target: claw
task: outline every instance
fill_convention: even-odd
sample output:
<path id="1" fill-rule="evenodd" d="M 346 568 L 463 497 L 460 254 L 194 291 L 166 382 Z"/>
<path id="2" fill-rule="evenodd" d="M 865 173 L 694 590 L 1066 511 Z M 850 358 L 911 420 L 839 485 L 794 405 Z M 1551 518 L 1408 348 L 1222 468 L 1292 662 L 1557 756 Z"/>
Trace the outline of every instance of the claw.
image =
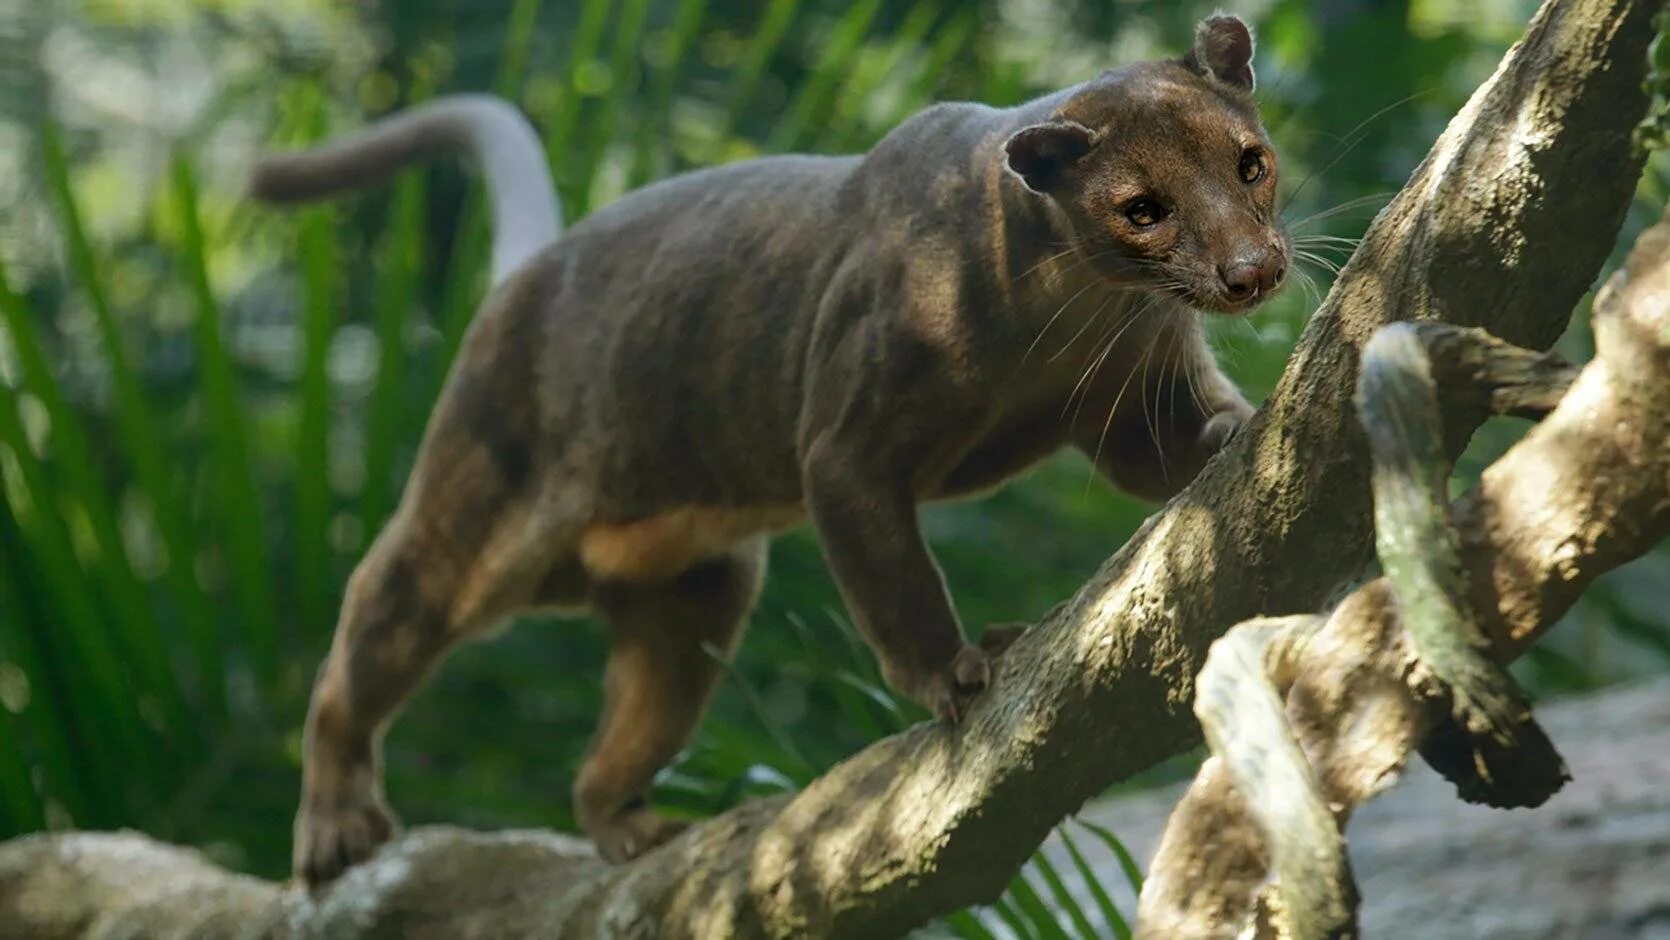
<path id="1" fill-rule="evenodd" d="M 334 881 L 350 868 L 366 860 L 398 830 L 398 824 L 391 813 L 374 798 L 367 799 L 326 809 L 316 806 L 304 806 L 298 815 L 295 828 L 294 872 L 309 888 L 316 889 Z"/>

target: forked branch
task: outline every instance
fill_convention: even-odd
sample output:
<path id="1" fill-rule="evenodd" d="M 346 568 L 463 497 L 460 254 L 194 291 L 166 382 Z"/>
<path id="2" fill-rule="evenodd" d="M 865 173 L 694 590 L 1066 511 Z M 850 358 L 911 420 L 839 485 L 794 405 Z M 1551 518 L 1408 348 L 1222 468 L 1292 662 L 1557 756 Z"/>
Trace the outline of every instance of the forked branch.
<path id="1" fill-rule="evenodd" d="M 1546 356 L 1508 346 L 1481 332 L 1428 323 L 1387 326 L 1366 347 L 1357 403 L 1375 454 L 1374 489 L 1378 552 L 1385 575 L 1348 596 L 1326 619 L 1249 620 L 1215 644 L 1200 678 L 1196 709 L 1213 752 L 1168 825 L 1141 901 L 1138 926 L 1143 937 L 1233 938 L 1252 925 L 1260 936 L 1311 938 L 1355 936 L 1355 889 L 1343 851 L 1342 831 L 1354 808 L 1395 781 L 1410 750 L 1418 744 L 1467 799 L 1504 807 L 1540 805 L 1569 778 L 1564 765 L 1502 664 L 1560 616 L 1593 577 L 1651 548 L 1670 531 L 1670 221 L 1648 232 L 1596 302 L 1598 357 L 1579 373 Z M 1522 413 L 1559 401 L 1544 422 L 1486 472 L 1478 487 L 1451 510 L 1444 495 L 1451 467 L 1444 449 L 1439 392 Z"/>

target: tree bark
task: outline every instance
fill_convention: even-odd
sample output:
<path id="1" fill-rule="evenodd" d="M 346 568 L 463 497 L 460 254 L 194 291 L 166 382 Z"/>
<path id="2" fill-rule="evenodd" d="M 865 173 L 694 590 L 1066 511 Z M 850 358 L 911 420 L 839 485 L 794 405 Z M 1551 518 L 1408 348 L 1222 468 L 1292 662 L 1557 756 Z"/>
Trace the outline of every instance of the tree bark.
<path id="1" fill-rule="evenodd" d="M 926 724 L 875 743 L 795 795 L 756 801 L 699 825 L 655 853 L 619 867 L 569 866 L 562 880 L 545 875 L 522 890 L 548 892 L 535 931 L 538 936 L 707 937 L 897 935 L 937 915 L 995 898 L 1054 825 L 1103 788 L 1195 744 L 1201 735 L 1188 707 L 1208 647 L 1228 626 L 1260 614 L 1314 610 L 1361 570 L 1371 545 L 1368 448 L 1350 407 L 1361 345 L 1386 323 L 1423 317 L 1482 327 L 1516 344 L 1547 347 L 1559 334 L 1608 253 L 1640 171 L 1630 132 L 1647 108 L 1643 84 L 1654 3 L 1625 0 L 1549 0 L 1495 73 L 1456 117 L 1401 193 L 1382 211 L 1302 337 L 1280 384 L 1255 419 L 1190 487 L 1153 516 L 1071 601 L 1019 640 L 1000 660 L 994 683 L 958 728 Z M 1447 447 L 1456 452 L 1485 412 L 1464 401 L 1446 409 Z M 290 895 L 289 933 L 358 882 L 352 878 L 316 903 Z"/>
<path id="2" fill-rule="evenodd" d="M 1598 357 L 1576 377 L 1524 353 L 1482 371 L 1486 379 L 1530 380 L 1539 393 L 1495 395 L 1502 406 L 1549 399 L 1547 378 L 1572 386 L 1551 414 L 1481 476 L 1480 484 L 1446 514 L 1435 389 L 1468 377 L 1453 358 L 1425 355 L 1421 340 L 1493 352 L 1487 337 L 1463 337 L 1445 328 L 1389 327 L 1372 343 L 1365 364 L 1361 405 L 1381 462 L 1375 483 L 1382 577 L 1354 592 L 1327 617 L 1247 622 L 1216 643 L 1201 678 L 1200 713 L 1214 752 L 1172 816 L 1141 898 L 1139 937 L 1232 938 L 1257 923 L 1259 936 L 1355 937 L 1355 887 L 1345 862 L 1340 833 L 1356 808 L 1397 781 L 1408 752 L 1419 744 L 1467 800 L 1497 806 L 1538 806 L 1567 780 L 1565 767 L 1500 666 L 1556 620 L 1598 575 L 1649 550 L 1670 532 L 1670 230 L 1668 219 L 1642 235 L 1627 263 L 1598 295 L 1595 310 Z"/>

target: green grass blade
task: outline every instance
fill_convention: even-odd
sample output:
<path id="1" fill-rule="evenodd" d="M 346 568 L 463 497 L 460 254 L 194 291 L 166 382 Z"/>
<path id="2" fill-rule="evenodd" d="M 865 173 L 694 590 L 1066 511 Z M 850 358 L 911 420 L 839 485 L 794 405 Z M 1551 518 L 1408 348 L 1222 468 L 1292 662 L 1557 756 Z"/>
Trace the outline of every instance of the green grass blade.
<path id="1" fill-rule="evenodd" d="M 467 191 L 460 209 L 459 218 L 443 290 L 439 319 L 441 338 L 440 356 L 434 386 L 436 393 L 444 380 L 475 311 L 485 283 L 489 238 L 482 195 L 473 188 Z"/>
<path id="2" fill-rule="evenodd" d="M 601 96 L 591 120 L 587 122 L 586 146 L 582 164 L 576 172 L 575 201 L 569 204 L 575 218 L 586 216 L 590 210 L 614 135 L 616 117 L 619 111 L 619 103 L 633 95 L 637 88 L 635 60 L 647 21 L 648 0 L 619 0 L 615 16 L 617 25 L 610 63 L 611 87 L 609 95 Z"/>
<path id="3" fill-rule="evenodd" d="M 1041 940 L 1070 940 L 1060 925 L 1055 915 L 1044 902 L 1025 875 L 1024 870 L 1010 883 L 1008 892 L 1034 929 L 1034 934 Z"/>
<path id="4" fill-rule="evenodd" d="M 78 740 L 73 709 L 59 705 L 65 697 L 57 694 L 48 654 L 35 626 L 46 621 L 38 605 L 29 604 L 31 574 L 39 554 L 25 549 L 23 535 L 7 501 L 0 498 L 0 618 L 7 626 L 0 634 L 0 659 L 19 669 L 28 685 L 28 701 L 13 724 L 28 732 L 41 772 L 42 795 L 59 801 L 75 819 L 94 825 L 108 800 L 83 782 L 91 780 L 95 789 L 102 778 L 86 776 L 78 767 L 93 756 L 88 748 L 73 747 Z"/>
<path id="5" fill-rule="evenodd" d="M 884 82 L 895 72 L 911 53 L 919 49 L 945 6 L 944 0 L 920 0 L 911 10 L 876 61 L 855 69 L 844 78 L 833 105 L 833 115 L 824 125 L 813 146 L 813 150 L 834 151 L 859 148 L 871 142 L 861 123 L 861 111 Z"/>
<path id="6" fill-rule="evenodd" d="M 40 802 L 30 781 L 29 767 L 24 758 L 17 729 L 10 711 L 0 703 L 0 838 L 8 838 L 14 835 L 43 828 L 45 822 Z"/>
<path id="7" fill-rule="evenodd" d="M 704 651 L 717 662 L 742 692 L 749 707 L 762 727 L 781 751 L 797 765 L 796 772 L 790 775 L 798 785 L 803 786 L 822 772 L 822 768 L 808 758 L 789 732 L 765 707 L 758 692 L 742 673 L 725 656 L 723 651 L 709 644 L 704 644 Z"/>
<path id="8" fill-rule="evenodd" d="M 42 802 L 31 780 L 31 763 L 23 742 L 24 726 L 50 724 L 56 712 L 47 708 L 49 698 L 38 673 L 30 673 L 35 657 L 20 648 L 30 630 L 29 617 L 15 583 L 15 570 L 7 558 L 6 546 L 0 540 L 0 806 L 4 807 L 5 831 L 1 837 L 42 829 L 45 823 Z M 47 752 L 41 760 L 43 784 L 48 793 L 67 784 L 74 790 L 74 776 L 65 748 L 68 730 L 55 726 L 36 730 L 35 737 L 51 736 L 35 742 L 34 750 Z M 72 795 L 71 802 L 79 804 L 82 798 Z M 18 707 L 18 715 L 14 718 L 12 707 Z"/>
<path id="9" fill-rule="evenodd" d="M 1142 870 L 1130 852 L 1116 836 L 1106 828 L 1074 816 L 1074 821 L 1087 830 L 1107 847 L 1117 859 L 1134 893 L 1140 896 L 1143 878 Z"/>
<path id="10" fill-rule="evenodd" d="M 875 655 L 868 645 L 858 634 L 857 630 L 848 620 L 844 611 L 826 606 L 822 610 L 843 640 L 848 653 L 848 662 L 853 672 L 864 677 L 869 681 L 877 683 L 882 682 Z"/>
<path id="11" fill-rule="evenodd" d="M 965 7 L 950 19 L 938 34 L 929 49 L 925 60 L 899 102 L 899 110 L 890 123 L 896 123 L 934 99 L 936 90 L 950 69 L 952 63 L 978 35 L 979 13 L 977 9 Z"/>
<path id="12" fill-rule="evenodd" d="M 220 309 L 209 282 L 196 179 L 191 165 L 182 154 L 173 159 L 173 184 L 181 225 L 181 251 L 187 282 L 196 302 L 195 331 L 203 403 L 210 422 L 224 552 L 229 563 L 234 596 L 243 623 L 252 665 L 260 682 L 270 684 L 278 678 L 278 632 L 274 591 L 270 583 L 263 506 L 255 481 L 243 403 L 231 354 L 221 337 Z"/>
<path id="13" fill-rule="evenodd" d="M 125 653 L 141 689 L 159 705 L 176 741 L 194 748 L 201 743 L 197 723 L 189 718 L 183 695 L 170 665 L 166 638 L 144 588 L 133 569 L 106 484 L 96 475 L 96 463 L 80 421 L 68 406 L 34 326 L 32 312 L 11 288 L 4 267 L 0 264 L 0 318 L 6 325 L 19 366 L 23 386 L 45 410 L 50 431 L 53 475 L 84 512 L 99 550 L 95 570 L 120 632 Z"/>
<path id="14" fill-rule="evenodd" d="M 338 293 L 335 272 L 340 257 L 331 210 L 316 209 L 305 212 L 300 222 L 300 251 L 304 288 L 302 319 L 302 360 L 299 383 L 300 411 L 297 430 L 295 472 L 295 583 L 299 621 L 308 632 L 320 628 L 327 615 L 321 604 L 329 593 L 328 525 L 331 506 L 329 452 L 330 387 L 328 369 L 329 348 L 335 324 Z"/>
<path id="15" fill-rule="evenodd" d="M 792 150 L 812 136 L 811 129 L 825 118 L 839 83 L 848 75 L 853 60 L 862 46 L 869 29 L 881 7 L 880 0 L 858 0 L 849 6 L 831 32 L 816 66 L 793 100 L 786 115 L 777 122 L 769 139 L 768 148 L 779 152 Z"/>
<path id="16" fill-rule="evenodd" d="M 438 325 L 442 336 L 441 359 L 436 370 L 435 389 L 443 382 L 477 305 L 482 289 L 489 250 L 490 234 L 484 195 L 477 185 L 467 188 L 459 212 L 457 226 L 445 280 Z M 494 89 L 500 96 L 512 101 L 518 101 L 525 75 L 529 49 L 536 29 L 540 4 L 534 0 L 518 0 L 505 35 Z"/>
<path id="17" fill-rule="evenodd" d="M 109 371 L 118 437 L 167 556 L 166 576 L 196 654 L 201 705 L 212 715 L 224 713 L 225 699 L 217 622 L 209 600 L 196 580 L 194 565 L 198 553 L 184 501 L 180 497 L 163 450 L 164 437 L 145 392 L 129 360 L 122 335 L 106 296 L 101 276 L 70 183 L 67 163 L 57 127 L 47 122 L 40 129 L 42 166 L 65 239 L 66 250 L 75 279 L 93 314 L 102 345 L 103 363 Z"/>
<path id="18" fill-rule="evenodd" d="M 1018 940 L 1033 940 L 1036 936 L 1029 923 L 1012 900 L 1010 895 L 1006 894 L 993 903 L 992 909 L 1011 930 Z"/>
<path id="19" fill-rule="evenodd" d="M 1099 913 L 1117 940 L 1130 940 L 1131 931 L 1128 923 L 1101 883 L 1100 878 L 1070 836 L 1065 827 L 1060 827 L 1057 831 L 1082 881 L 1087 885 Z"/>
<path id="20" fill-rule="evenodd" d="M 842 670 L 831 663 L 820 644 L 814 641 L 810 630 L 802 618 L 790 610 L 782 616 L 788 622 L 800 645 L 801 661 L 815 682 L 831 691 L 843 720 L 857 728 L 864 740 L 877 740 L 889 733 L 874 719 L 870 704 L 864 693 L 841 681 L 839 677 Z"/>
<path id="21" fill-rule="evenodd" d="M 966 940 L 997 940 L 996 936 L 974 915 L 968 911 L 959 911 L 942 918 L 942 922 L 948 926 L 955 935 Z"/>
<path id="22" fill-rule="evenodd" d="M 898 699 L 879 686 L 869 683 L 851 671 L 842 670 L 834 677 L 840 686 L 850 689 L 862 697 L 862 700 L 872 703 L 888 716 L 891 727 L 890 733 L 901 731 L 915 723 L 900 704 Z"/>
<path id="23" fill-rule="evenodd" d="M 298 620 L 306 633 L 327 628 L 325 602 L 330 593 L 328 525 L 331 508 L 329 460 L 330 383 L 328 369 L 329 348 L 336 323 L 339 294 L 336 272 L 341 257 L 333 211 L 328 207 L 306 209 L 299 220 L 299 248 L 303 285 L 301 363 L 298 393 L 300 400 L 294 471 L 295 489 L 295 590 Z M 314 95 L 312 140 L 325 137 L 323 105 Z"/>
<path id="24" fill-rule="evenodd" d="M 581 200 L 582 177 L 574 170 L 578 161 L 572 153 L 584 101 L 582 91 L 586 70 L 592 68 L 599 53 L 613 4 L 612 0 L 585 0 L 567 58 L 568 69 L 563 81 L 555 112 L 549 123 L 547 133 L 547 157 L 563 206 L 577 206 Z"/>
<path id="25" fill-rule="evenodd" d="M 726 119 L 717 138 L 722 145 L 740 122 L 743 115 L 752 103 L 768 65 L 781 46 L 800 6 L 800 0 L 772 0 L 760 17 L 758 28 L 748 42 L 731 76 L 732 85 Z"/>
<path id="26" fill-rule="evenodd" d="M 1079 936 L 1085 940 L 1095 940 L 1096 932 L 1076 900 L 1066 886 L 1059 873 L 1043 851 L 1034 854 L 1032 861 L 1056 905 L 1056 909 L 1067 914 Z"/>
<path id="27" fill-rule="evenodd" d="M 422 174 L 411 173 L 396 182 L 390 221 L 376 268 L 378 276 L 374 305 L 374 328 L 378 341 L 378 369 L 370 399 L 366 440 L 366 479 L 362 499 L 363 533 L 368 540 L 374 537 L 393 510 L 395 489 L 394 468 L 396 449 L 406 435 L 409 415 L 406 382 L 407 349 L 404 337 L 407 325 L 418 309 L 419 274 L 424 257 L 427 180 Z"/>
<path id="28" fill-rule="evenodd" d="M 397 448 L 421 429 L 421 417 L 407 400 L 412 390 L 408 387 L 406 329 L 422 307 L 422 269 L 426 259 L 428 178 L 424 173 L 405 173 L 395 181 L 388 225 L 378 247 L 374 266 L 377 273 L 373 302 L 373 326 L 378 342 L 378 368 L 368 406 L 366 437 L 366 477 L 362 495 L 362 537 L 367 543 L 376 535 L 394 509 L 398 481 L 394 472 Z M 408 99 L 412 105 L 428 99 L 433 93 L 432 79 L 422 76 L 415 80 Z"/>
<path id="29" fill-rule="evenodd" d="M 796 789 L 816 775 L 801 768 L 784 766 L 800 761 L 775 737 L 760 738 L 762 723 L 756 712 L 748 721 L 732 721 L 720 716 L 706 721 L 701 725 L 700 742 L 688 763 L 681 762 L 680 768 L 690 769 L 699 765 L 701 774 L 716 784 L 716 790 L 725 794 L 725 799 L 733 799 L 743 794 L 748 787 L 763 783 L 776 792 Z M 731 804 L 722 804 L 713 811 L 719 811 Z"/>
<path id="30" fill-rule="evenodd" d="M 694 45 L 707 9 L 707 0 L 680 0 L 668 40 L 665 61 L 656 74 L 644 119 L 640 121 L 634 160 L 628 176 L 628 187 L 637 187 L 672 171 L 674 164 L 671 142 L 673 126 L 671 112 L 674 92 L 690 49 Z"/>
<path id="31" fill-rule="evenodd" d="M 528 56 L 537 27 L 543 0 L 516 0 L 508 17 L 498 70 L 493 89 L 500 97 L 516 102 L 521 96 L 521 89 L 526 75 Z"/>
<path id="32" fill-rule="evenodd" d="M 115 759 L 128 767 L 140 790 L 155 782 L 157 769 L 151 745 L 118 653 L 101 624 L 100 613 L 93 599 L 98 595 L 76 558 L 71 536 L 58 509 L 55 492 L 45 468 L 33 452 L 19 414 L 17 397 L 10 389 L 0 385 L 0 445 L 11 451 L 29 511 L 18 514 L 16 505 L 9 508 L 21 526 L 21 537 L 51 598 L 51 616 L 57 621 L 46 629 L 54 671 L 65 677 L 82 712 L 75 721 L 85 748 L 89 740 L 99 740 L 90 756 L 103 750 L 99 760 Z M 123 819 L 133 807 L 122 792 L 101 781 L 100 819 L 108 823 Z"/>
<path id="33" fill-rule="evenodd" d="M 842 612 L 826 606 L 824 612 L 844 640 L 849 653 L 850 669 L 842 671 L 836 678 L 850 685 L 881 707 L 895 725 L 895 730 L 901 730 L 927 718 L 929 712 L 914 703 L 891 692 L 880 675 L 874 654 Z"/>
<path id="34" fill-rule="evenodd" d="M 1600 609 L 1610 627 L 1623 636 L 1651 648 L 1661 655 L 1670 658 L 1670 632 L 1664 627 L 1636 614 L 1609 585 L 1603 584 L 1590 592 L 1586 601 Z"/>

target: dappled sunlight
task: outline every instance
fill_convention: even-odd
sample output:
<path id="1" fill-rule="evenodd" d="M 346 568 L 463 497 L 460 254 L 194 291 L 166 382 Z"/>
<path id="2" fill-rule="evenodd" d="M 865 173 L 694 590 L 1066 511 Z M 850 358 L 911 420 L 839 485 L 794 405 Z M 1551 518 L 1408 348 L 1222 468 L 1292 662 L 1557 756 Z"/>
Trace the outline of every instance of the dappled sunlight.
<path id="1" fill-rule="evenodd" d="M 316 0 L 26 4 L 0 36 L 10 94 L 1 97 L 0 230 L 0 840 L 46 828 L 140 828 L 267 879 L 289 871 L 310 693 L 351 573 L 393 518 L 422 531 L 440 576 L 391 580 L 387 638 L 361 664 L 408 674 L 433 654 L 407 622 L 465 559 L 476 526 L 511 548 L 441 607 L 472 622 L 533 601 L 559 611 L 460 652 L 391 728 L 382 702 L 346 750 L 367 749 L 413 833 L 297 916 L 376 922 L 391 891 L 420 912 L 466 905 L 445 890 L 452 860 L 481 880 L 482 917 L 539 910 L 594 936 L 893 935 L 976 903 L 1016 934 L 1088 933 L 1052 874 L 1015 874 L 1059 821 L 1099 792 L 1199 743 L 1194 684 L 1212 641 L 1248 617 L 1314 612 L 1360 571 L 1371 547 L 1368 450 L 1351 401 L 1362 343 L 1387 322 L 1420 318 L 1486 324 L 1515 342 L 1552 343 L 1601 265 L 1633 186 L 1625 144 L 1641 76 L 1610 57 L 1647 41 L 1638 4 L 1559 0 L 1477 92 L 1474 87 L 1519 33 L 1525 9 L 1468 18 L 1462 4 L 1261 6 L 1252 33 L 1201 4 L 1053 5 L 1027 0 L 894 4 L 829 0 L 429 0 L 348 8 Z M 478 172 L 445 165 L 292 217 L 251 204 L 245 183 L 255 153 L 313 145 L 438 97 L 488 91 L 523 134 L 521 173 L 550 171 L 571 236 L 483 308 L 494 215 Z M 656 760 L 585 814 L 593 834 L 647 809 L 692 826 L 660 847 L 603 837 L 607 867 L 577 838 L 428 828 L 577 827 L 573 784 L 606 701 L 610 647 L 663 650 L 647 633 L 572 617 L 628 582 L 696 587 L 715 557 L 763 532 L 777 535 L 756 609 L 698 652 L 717 689 L 679 687 Z M 1490 528 L 1517 532 L 1492 571 L 1510 629 L 1566 606 L 1603 567 L 1603 528 L 1639 539 L 1646 511 L 1580 524 L 1614 489 L 1622 378 L 1598 367 L 1478 485 Z M 1285 293 L 1245 319 L 1214 318 L 1199 350 L 1191 311 L 1117 290 L 1114 262 L 1056 236 L 1147 245 L 1168 259 L 1224 207 L 1177 198 L 1194 187 L 1290 230 L 1287 270 L 1248 288 L 1239 255 L 1197 267 L 1210 289 Z M 1617 678 L 1601 647 L 1635 636 L 1638 672 L 1670 665 L 1663 585 L 1620 586 L 1534 693 Z M 1367 684 L 1351 702 L 1335 787 L 1356 797 L 1388 781 L 1391 752 L 1354 750 L 1357 733 L 1399 711 L 1395 690 Z M 499 477 L 560 500 L 512 499 L 445 517 L 404 492 L 420 453 L 469 454 L 416 477 L 455 502 Z M 1213 434 L 1161 417 L 1166 379 L 1215 404 L 1210 356 L 1260 410 L 1205 408 Z M 982 672 L 938 668 L 990 625 L 1036 622 Z M 1186 87 L 1204 104 L 1110 135 L 1136 104 Z M 443 383 L 464 373 L 476 395 L 456 427 L 430 417 Z M 496 857 L 562 862 L 525 882 L 496 877 Z M 654 638 L 687 639 L 713 606 L 690 604 Z M 1633 213 L 1655 213 L 1670 177 L 1661 155 Z M 944 464 L 975 467 L 965 489 L 916 487 Z M 1095 81 L 1136 83 L 1130 95 L 1039 98 Z M 1132 373 L 1143 427 L 1114 426 Z M 814 431 L 860 422 L 833 461 Z M 888 670 L 919 702 L 886 685 L 873 643 L 894 640 Z M 630 330 L 604 329 L 635 303 L 655 313 Z M 1186 328 L 1122 330 L 1153 309 Z M 485 352 L 481 337 L 509 319 L 527 326 Z M 802 525 L 809 494 L 838 492 L 817 521 Z M 1183 287 L 1154 260 L 1154 298 Z M 934 929 L 982 936 L 968 911 Z M 913 498 L 968 497 L 911 515 Z M 1163 336 L 1196 344 L 1187 367 Z M 248 878 L 250 899 L 279 890 Z"/>

